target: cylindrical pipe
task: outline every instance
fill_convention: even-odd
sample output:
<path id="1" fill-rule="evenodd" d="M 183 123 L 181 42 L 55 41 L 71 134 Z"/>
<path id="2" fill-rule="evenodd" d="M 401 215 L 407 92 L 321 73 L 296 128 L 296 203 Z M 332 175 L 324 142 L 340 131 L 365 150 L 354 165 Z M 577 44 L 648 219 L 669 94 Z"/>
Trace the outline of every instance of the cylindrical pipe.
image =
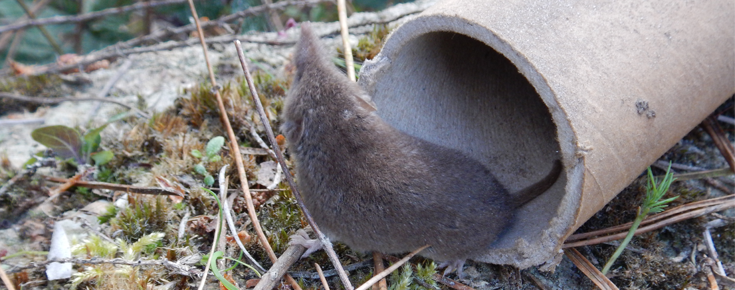
<path id="1" fill-rule="evenodd" d="M 484 254 L 474 260 L 524 267 L 554 261 L 565 238 L 599 210 L 655 160 L 735 92 L 735 2 L 727 0 L 700 1 L 666 0 L 547 1 L 543 0 L 494 1 L 482 0 L 444 0 L 394 30 L 380 54 L 363 66 L 359 82 L 373 98 L 380 115 L 394 126 L 408 133 L 467 153 L 484 163 L 512 193 L 544 177 L 555 159 L 563 159 L 566 173 L 553 188 L 521 209 L 512 228 Z"/>

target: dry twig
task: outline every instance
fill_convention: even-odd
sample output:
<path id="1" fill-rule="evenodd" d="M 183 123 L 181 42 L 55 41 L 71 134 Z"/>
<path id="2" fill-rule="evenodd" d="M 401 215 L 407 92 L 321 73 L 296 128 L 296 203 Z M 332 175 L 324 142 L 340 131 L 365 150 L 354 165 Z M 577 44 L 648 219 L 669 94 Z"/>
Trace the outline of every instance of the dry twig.
<path id="1" fill-rule="evenodd" d="M 239 150 L 239 145 L 226 113 L 226 109 L 222 100 L 219 90 L 215 90 L 215 96 L 220 114 L 220 118 L 227 132 L 230 145 L 230 149 L 234 155 L 242 190 L 245 197 L 249 216 L 250 216 L 253 226 L 263 247 L 271 260 L 275 263 L 277 258 L 270 245 L 262 229 L 257 217 L 249 188 L 241 154 Z M 197 13 L 192 0 L 188 0 L 191 12 L 193 16 L 197 29 L 205 60 L 208 70 L 210 81 L 214 89 L 218 87 L 208 55 L 208 52 L 202 29 L 200 25 Z M 297 282 L 289 275 L 286 275 L 286 279 L 293 288 L 297 290 L 301 289 Z"/>
<path id="2" fill-rule="evenodd" d="M 564 253 L 577 267 L 581 271 L 596 285 L 603 290 L 617 290 L 618 288 L 603 274 L 595 267 L 582 255 L 574 248 L 566 249 L 565 248 Z"/>
<path id="3" fill-rule="evenodd" d="M 306 250 L 306 248 L 300 245 L 290 245 L 273 265 L 266 273 L 262 275 L 259 283 L 255 286 L 254 290 L 266 290 L 273 289 L 279 280 L 280 281 L 291 265 L 297 261 Z"/>
<path id="4" fill-rule="evenodd" d="M 8 290 L 15 290 L 14 284 L 12 282 L 9 278 L 6 273 L 2 267 L 0 267 L 0 279 L 1 279 Z"/>
<path id="5" fill-rule="evenodd" d="M 61 263 L 71 263 L 80 265 L 99 264 L 127 265 L 130 266 L 162 266 L 172 271 L 171 274 L 182 275 L 193 277 L 201 273 L 194 267 L 182 263 L 172 262 L 164 259 L 158 260 L 142 260 L 132 261 L 119 258 L 111 259 L 106 259 L 94 258 L 90 259 L 70 258 L 65 258 L 63 259 L 51 259 L 40 262 L 32 262 L 24 266 L 12 266 L 8 273 L 16 273 L 28 269 L 40 268 L 54 262 Z M 198 259 L 192 262 L 198 262 Z"/>
<path id="6" fill-rule="evenodd" d="M 376 283 L 380 280 L 384 278 L 394 271 L 400 267 L 410 259 L 417 254 L 423 250 L 429 247 L 431 245 L 426 245 L 421 247 L 410 253 L 400 260 L 388 268 L 367 281 L 359 287 L 354 290 L 366 290 Z"/>
<path id="7" fill-rule="evenodd" d="M 46 28 L 43 26 L 39 25 L 38 28 L 41 32 L 44 37 L 58 54 L 63 54 L 63 51 L 57 42 L 53 38 Z M 31 20 L 35 20 L 36 17 L 33 11 L 25 4 L 23 0 L 17 0 L 17 2 L 22 8 L 26 14 Z M 0 32 L 3 32 L 1 26 L 0 28 Z"/>
<path id="8" fill-rule="evenodd" d="M 106 102 L 116 104 L 127 108 L 135 112 L 145 118 L 151 117 L 146 113 L 132 106 L 119 101 L 114 100 L 106 98 L 98 98 L 94 97 L 86 98 L 55 98 L 33 97 L 18 95 L 10 93 L 0 92 L 0 98 L 6 98 L 21 101 L 38 103 L 45 104 L 57 104 L 62 102 L 71 101 L 95 101 Z"/>
<path id="9" fill-rule="evenodd" d="M 290 1 L 280 1 L 274 4 L 264 5 L 252 7 L 244 10 L 209 21 L 201 22 L 200 27 L 205 28 L 215 26 L 220 26 L 224 23 L 230 22 L 250 16 L 259 14 L 270 10 L 282 10 L 288 7 L 297 6 L 313 6 L 322 3 L 334 1 L 330 0 L 292 0 Z M 158 41 L 175 35 L 184 34 L 197 30 L 196 24 L 188 24 L 188 25 L 156 32 L 150 35 L 143 36 L 126 41 L 104 49 L 104 51 L 115 51 L 124 48 L 130 48 L 148 41 Z M 234 39 L 230 39 L 224 42 L 230 42 Z"/>
<path id="10" fill-rule="evenodd" d="M 735 149 L 726 137 L 724 132 L 717 122 L 714 117 L 710 116 L 701 123 L 701 125 L 707 132 L 712 138 L 712 140 L 723 156 L 729 165 L 732 172 L 735 172 Z"/>
<path id="11" fill-rule="evenodd" d="M 325 290 L 330 290 L 329 286 L 325 277 L 319 264 L 317 263 L 314 264 L 318 274 L 319 274 L 320 280 Z"/>
<path id="12" fill-rule="evenodd" d="M 104 10 L 79 15 L 67 16 L 58 16 L 40 19 L 32 19 L 11 24 L 3 26 L 0 26 L 0 33 L 8 31 L 13 31 L 32 26 L 37 26 L 54 24 L 71 23 L 88 21 L 89 20 L 115 14 L 118 14 L 150 7 L 185 3 L 187 0 L 165 0 L 167 1 L 143 2 L 139 2 L 133 5 L 126 6 L 106 9 Z"/>
<path id="13" fill-rule="evenodd" d="M 254 102 L 262 123 L 265 128 L 266 134 L 270 142 L 274 147 L 278 162 L 284 170 L 286 179 L 298 204 L 307 220 L 317 236 L 334 267 L 338 270 L 339 275 L 345 289 L 352 290 L 353 288 L 346 273 L 344 272 L 337 256 L 332 247 L 331 243 L 327 237 L 322 233 L 310 214 L 308 210 L 304 205 L 303 198 L 297 188 L 290 172 L 286 172 L 288 167 L 281 151 L 278 147 L 275 137 L 267 117 L 260 101 L 251 76 L 239 41 L 235 41 L 236 48 L 240 62 Z"/>
<path id="14" fill-rule="evenodd" d="M 89 188 L 96 189 L 103 189 L 119 191 L 142 194 L 163 195 L 182 196 L 179 193 L 171 189 L 156 187 L 147 187 L 128 185 L 107 183 L 103 182 L 99 182 L 83 181 L 77 180 L 71 185 L 76 186 Z M 55 182 L 64 183 L 68 183 L 70 179 L 67 179 L 49 176 L 43 176 L 44 179 Z"/>
<path id="15" fill-rule="evenodd" d="M 637 235 L 655 230 L 681 221 L 711 213 L 716 212 L 735 207 L 735 196 L 725 196 L 725 197 L 695 202 L 676 207 L 656 215 L 651 216 L 642 222 L 640 228 L 634 233 Z M 588 233 L 578 234 L 570 236 L 562 247 L 569 248 L 587 245 L 591 245 L 621 239 L 625 237 L 630 226 L 629 224 L 622 225 Z M 618 233 L 601 237 L 586 239 L 586 238 L 614 232 Z"/>
<path id="16" fill-rule="evenodd" d="M 345 61 L 347 73 L 348 78 L 352 81 L 356 81 L 354 69 L 354 63 L 352 55 L 351 47 L 349 41 L 349 35 L 347 23 L 346 7 L 345 0 L 337 0 L 338 6 L 338 11 L 340 27 L 341 34 Z"/>

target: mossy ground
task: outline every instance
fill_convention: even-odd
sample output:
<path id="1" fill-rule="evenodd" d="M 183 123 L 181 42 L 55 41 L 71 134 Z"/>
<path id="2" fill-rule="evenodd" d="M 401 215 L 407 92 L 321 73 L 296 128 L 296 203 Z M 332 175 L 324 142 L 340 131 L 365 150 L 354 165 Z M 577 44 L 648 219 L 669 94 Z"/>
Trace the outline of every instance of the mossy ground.
<path id="1" fill-rule="evenodd" d="M 203 160 L 192 155 L 192 150 L 204 151 L 207 142 L 217 136 L 225 136 L 211 87 L 202 84 L 184 93 L 188 96 L 178 99 L 173 107 L 146 120 L 134 117 L 126 117 L 115 134 L 119 139 L 104 138 L 102 146 L 115 152 L 114 159 L 98 169 L 92 178 L 103 182 L 157 186 L 156 178 L 164 178 L 178 184 L 188 192 L 182 202 L 165 197 L 118 193 L 111 198 L 128 203 L 126 208 L 111 208 L 101 221 L 101 234 L 131 245 L 153 234 L 161 233 L 163 237 L 139 250 L 135 258 L 156 259 L 163 257 L 173 261 L 187 256 L 207 254 L 213 242 L 217 204 L 216 199 L 203 190 L 202 178 L 193 168 Z M 666 289 L 707 288 L 707 283 L 698 265 L 691 262 L 686 254 L 694 251 L 701 259 L 702 229 L 709 216 L 674 224 L 654 232 L 637 236 L 614 266 L 611 279 L 622 289 Z M 29 210 L 47 197 L 46 188 L 54 185 L 34 175 L 19 180 L 6 195 L 0 196 L 0 217 L 3 228 L 15 226 L 30 250 L 48 250 L 53 219 L 43 215 L 29 215 Z M 90 265 L 83 267 L 77 265 L 79 289 L 139 289 L 170 284 L 177 289 L 194 288 L 197 281 L 181 275 L 172 275 L 163 267 L 120 268 L 108 265 Z M 591 282 L 565 260 L 555 273 L 541 273 L 534 269 L 520 271 L 512 267 L 469 262 L 466 270 L 473 278 L 467 283 L 474 287 L 486 289 L 536 289 L 528 275 L 552 281 L 574 281 L 570 285 L 592 288 Z M 277 191 L 256 193 L 255 199 L 259 219 L 278 255 L 286 249 L 289 236 L 306 224 L 287 186 L 282 183 Z M 224 84 L 220 92 L 241 146 L 255 146 L 248 128 L 253 125 L 265 140 L 262 125 L 254 110 L 245 80 L 238 79 Z M 578 231 L 583 232 L 625 223 L 633 220 L 644 193 L 642 180 L 636 180 Z M 663 157 L 676 163 L 721 169 L 724 165 L 708 136 L 696 128 Z M 288 74 L 279 77 L 260 71 L 255 73 L 255 82 L 273 128 L 278 128 L 280 112 L 289 82 Z M 391 276 L 388 283 L 393 290 L 436 288 L 427 277 L 436 272 L 428 260 L 417 258 L 412 261 L 421 268 L 405 268 Z M 257 243 L 243 197 L 236 197 L 232 206 L 237 226 L 250 236 L 243 241 L 251 254 L 267 268 L 271 265 L 265 253 Z M 735 227 L 730 225 L 712 231 L 728 275 L 735 269 Z M 99 198 L 99 192 L 77 187 L 60 197 L 54 210 L 59 213 L 80 208 Z M 39 89 L 40 94 L 55 94 L 47 91 L 59 82 L 54 76 L 34 80 L 28 79 L 4 84 L 0 89 L 27 94 Z M 236 166 L 230 150 L 226 148 L 219 152 L 220 160 L 203 163 L 207 172 L 213 175 L 227 164 L 228 188 L 239 188 Z M 681 196 L 671 206 L 710 197 L 709 189 L 698 182 L 675 182 L 672 191 Z M 379 50 L 388 29 L 380 27 L 360 42 L 353 52 L 358 61 L 372 58 Z M 581 251 L 600 268 L 615 249 L 614 245 L 585 246 Z M 313 263 L 319 263 L 326 271 L 332 268 L 324 252 L 318 252 L 294 265 L 291 270 L 297 272 L 313 272 Z M 344 265 L 360 263 L 371 258 L 369 254 L 355 252 L 337 242 L 335 249 Z M 248 179 L 255 180 L 258 165 L 270 157 L 247 154 L 244 158 Z M 241 287 L 257 276 L 246 267 L 237 267 L 229 272 Z M 42 269 L 34 269 L 10 275 L 17 281 L 44 281 Z M 61 162 L 43 174 L 68 177 L 76 174 L 76 168 Z M 351 272 L 352 283 L 360 284 L 372 275 L 372 265 Z M 67 288 L 72 281 L 35 284 L 27 288 Z M 0 172 L 0 180 L 6 182 L 18 172 L 4 164 Z M 300 279 L 303 289 L 316 289 L 322 287 L 317 279 Z M 238 247 L 229 240 L 225 257 L 240 258 Z M 178 226 L 188 212 L 190 218 L 183 238 L 178 238 Z M 327 279 L 335 290 L 342 285 L 335 275 Z M 91 244 L 88 258 L 104 247 Z M 727 132 L 733 132 L 733 126 L 724 125 Z M 251 182 L 253 189 L 263 187 Z M 209 278 L 210 287 L 217 281 Z M 117 258 L 122 253 L 111 253 Z"/>

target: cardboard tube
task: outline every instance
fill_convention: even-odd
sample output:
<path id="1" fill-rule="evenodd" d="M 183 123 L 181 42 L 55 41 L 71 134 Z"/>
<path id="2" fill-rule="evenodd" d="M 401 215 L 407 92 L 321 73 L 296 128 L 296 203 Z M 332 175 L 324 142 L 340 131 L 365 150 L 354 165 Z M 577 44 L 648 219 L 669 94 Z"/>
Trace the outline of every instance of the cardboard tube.
<path id="1" fill-rule="evenodd" d="M 440 2 L 393 31 L 380 54 L 363 66 L 359 82 L 373 98 L 382 117 L 399 129 L 430 141 L 461 150 L 486 164 L 512 193 L 540 179 L 549 171 L 554 160 L 561 159 L 566 167 L 563 176 L 552 189 L 519 210 L 516 220 L 507 233 L 475 260 L 524 268 L 545 263 L 553 264 L 564 240 L 623 189 L 647 167 L 735 92 L 735 2 L 728 0 L 698 1 L 669 0 L 639 1 L 519 1 L 449 0 Z"/>

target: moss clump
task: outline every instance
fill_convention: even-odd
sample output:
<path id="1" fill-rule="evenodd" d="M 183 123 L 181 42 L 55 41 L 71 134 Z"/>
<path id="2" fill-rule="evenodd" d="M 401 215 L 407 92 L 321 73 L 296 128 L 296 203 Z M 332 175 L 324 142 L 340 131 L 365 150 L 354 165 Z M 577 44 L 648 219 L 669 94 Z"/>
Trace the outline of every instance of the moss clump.
<path id="1" fill-rule="evenodd" d="M 48 97 L 58 97 L 63 94 L 62 87 L 63 80 L 58 75 L 39 75 L 37 76 L 27 76 L 11 78 L 0 78 L 0 92 L 9 92 L 25 96 Z M 28 102 L 23 102 L 2 98 L 0 98 L 0 115 L 10 112 L 14 112 L 23 110 L 34 111 L 43 104 Z"/>
<path id="2" fill-rule="evenodd" d="M 111 231 L 114 232 L 120 229 L 121 235 L 117 237 L 127 241 L 135 241 L 146 235 L 156 232 L 169 233 L 173 226 L 170 222 L 172 214 L 170 203 L 163 197 L 152 197 L 136 196 L 132 194 L 128 196 L 128 206 L 117 213 L 116 217 L 110 219 Z"/>

